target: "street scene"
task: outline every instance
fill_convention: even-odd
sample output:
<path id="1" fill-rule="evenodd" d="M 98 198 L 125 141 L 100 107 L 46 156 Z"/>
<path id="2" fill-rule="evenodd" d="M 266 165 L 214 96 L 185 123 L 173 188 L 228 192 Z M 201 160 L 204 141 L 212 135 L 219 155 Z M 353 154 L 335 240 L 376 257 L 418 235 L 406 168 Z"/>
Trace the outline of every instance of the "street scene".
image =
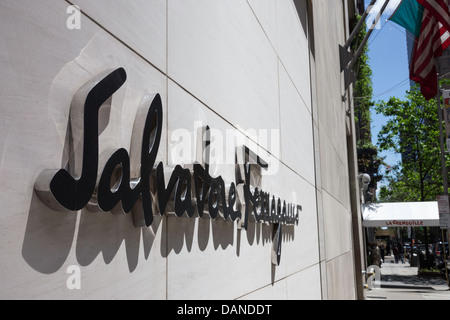
<path id="1" fill-rule="evenodd" d="M 366 88 L 370 94 L 359 94 L 362 107 L 360 125 L 364 130 L 360 137 L 358 152 L 359 172 L 368 176 L 360 178 L 369 182 L 363 192 L 362 211 L 365 236 L 365 253 L 367 269 L 365 275 L 367 300 L 450 300 L 448 281 L 448 244 L 449 216 L 448 181 L 450 117 L 448 112 L 450 108 L 450 52 L 448 48 L 450 42 L 448 1 L 403 0 L 377 1 L 364 0 L 369 19 L 365 19 L 369 24 L 380 15 L 379 23 L 367 29 L 369 36 L 366 54 L 368 59 L 367 78 L 371 80 Z"/>
<path id="2" fill-rule="evenodd" d="M 419 275 L 419 267 L 412 267 L 407 260 L 405 263 L 395 263 L 394 256 L 386 256 L 381 269 L 381 279 L 374 281 L 372 290 L 366 289 L 366 299 L 370 301 L 375 300 L 450 300 L 450 291 L 444 274 L 432 275 Z"/>
<path id="3" fill-rule="evenodd" d="M 197 315 L 203 318 L 218 315 L 253 314 L 275 317 L 279 310 L 274 300 L 450 300 L 449 263 L 450 202 L 449 197 L 450 135 L 450 0 L 14 0 L 0 0 L 0 208 L 0 300 L 156 300 L 183 301 L 171 315 Z M 196 305 L 207 300 L 231 301 L 216 308 Z M 268 300 L 263 303 L 245 303 L 251 300 Z"/>

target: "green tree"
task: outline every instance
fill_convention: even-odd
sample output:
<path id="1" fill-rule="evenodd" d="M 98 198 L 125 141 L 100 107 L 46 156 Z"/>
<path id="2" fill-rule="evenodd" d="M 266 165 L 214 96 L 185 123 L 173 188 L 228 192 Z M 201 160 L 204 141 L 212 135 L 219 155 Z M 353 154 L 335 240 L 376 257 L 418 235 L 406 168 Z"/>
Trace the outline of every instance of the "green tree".
<path id="1" fill-rule="evenodd" d="M 387 186 L 380 187 L 379 202 L 394 201 L 436 201 L 436 196 L 443 193 L 443 189 L 440 158 L 439 131 L 437 112 L 437 105 L 434 99 L 427 101 L 416 87 L 407 92 L 406 100 L 401 100 L 393 97 L 387 102 L 382 102 L 376 106 L 376 112 L 387 117 L 389 121 L 382 127 L 378 137 L 378 145 L 381 150 L 390 150 L 402 155 L 402 163 L 396 165 L 386 177 Z"/>
<path id="2" fill-rule="evenodd" d="M 426 201 L 435 201 L 437 196 L 443 193 L 443 181 L 441 163 L 441 152 L 439 142 L 439 125 L 437 104 L 435 98 L 427 101 L 420 92 L 418 86 L 407 92 L 406 101 L 392 98 L 387 102 L 383 102 L 376 106 L 376 111 L 390 118 L 382 128 L 378 136 L 378 144 L 381 150 L 390 150 L 402 155 L 402 159 L 386 177 L 387 186 L 381 186 L 378 201 L 383 202 L 403 202 Z M 428 241 L 429 228 L 415 230 L 416 237 L 423 237 L 427 247 Z M 432 262 L 427 250 L 427 257 L 423 262 L 425 267 L 430 266 Z M 449 157 L 446 155 L 446 165 L 449 165 Z"/>

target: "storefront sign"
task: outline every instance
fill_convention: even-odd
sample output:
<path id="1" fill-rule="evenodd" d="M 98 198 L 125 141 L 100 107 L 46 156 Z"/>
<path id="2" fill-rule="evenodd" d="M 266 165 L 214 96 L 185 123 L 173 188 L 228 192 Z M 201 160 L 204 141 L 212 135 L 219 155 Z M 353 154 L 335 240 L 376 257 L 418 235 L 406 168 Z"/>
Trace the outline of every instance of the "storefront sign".
<path id="1" fill-rule="evenodd" d="M 414 227 L 424 226 L 424 221 L 422 220 L 389 220 L 391 221 L 386 221 L 386 226 L 397 227 L 401 227 L 405 226 Z"/>
<path id="2" fill-rule="evenodd" d="M 75 177 L 65 169 L 43 171 L 35 182 L 35 190 L 39 198 L 52 209 L 75 211 L 85 208 L 126 213 L 132 212 L 133 222 L 136 227 L 148 227 L 152 224 L 154 215 L 172 213 L 179 217 L 185 216 L 237 221 L 239 227 L 247 230 L 249 220 L 274 225 L 274 230 L 272 263 L 280 264 L 282 233 L 282 225 L 298 225 L 301 206 L 284 201 L 251 185 L 251 171 L 256 166 L 263 169 L 268 164 L 246 147 L 239 149 L 237 156 L 245 160 L 240 164 L 235 164 L 238 168 L 235 181 L 227 188 L 221 176 L 214 178 L 209 174 L 209 160 L 204 166 L 198 163 L 193 164 L 193 171 L 177 164 L 166 184 L 164 173 L 164 166 L 162 162 L 156 163 L 162 133 L 163 115 L 162 101 L 159 94 L 145 97 L 138 109 L 133 127 L 130 154 L 123 148 L 99 153 L 99 109 L 126 82 L 126 71 L 120 68 L 113 71 L 99 75 L 80 89 L 74 98 L 71 108 L 71 126 L 83 127 L 82 152 L 78 159 L 82 164 L 80 177 Z M 205 154 L 210 148 L 209 127 L 205 132 Z"/>

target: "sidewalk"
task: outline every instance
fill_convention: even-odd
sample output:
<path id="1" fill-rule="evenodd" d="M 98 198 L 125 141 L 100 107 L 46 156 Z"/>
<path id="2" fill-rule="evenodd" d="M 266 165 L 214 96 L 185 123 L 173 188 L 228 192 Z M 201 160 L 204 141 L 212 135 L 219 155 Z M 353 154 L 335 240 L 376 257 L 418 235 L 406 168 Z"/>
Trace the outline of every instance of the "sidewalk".
<path id="1" fill-rule="evenodd" d="M 366 300 L 450 300 L 450 291 L 445 278 L 418 277 L 418 267 L 410 267 L 409 263 L 395 263 L 393 256 L 386 256 L 381 269 L 381 281 L 375 282 L 375 288 L 372 290 L 366 290 Z"/>

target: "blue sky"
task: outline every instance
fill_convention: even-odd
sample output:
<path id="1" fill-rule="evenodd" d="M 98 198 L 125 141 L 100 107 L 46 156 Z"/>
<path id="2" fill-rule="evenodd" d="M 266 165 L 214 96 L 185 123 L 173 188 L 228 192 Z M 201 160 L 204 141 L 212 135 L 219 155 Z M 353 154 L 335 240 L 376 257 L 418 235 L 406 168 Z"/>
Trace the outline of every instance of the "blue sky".
<path id="1" fill-rule="evenodd" d="M 409 78 L 409 69 L 407 53 L 406 36 L 406 32 L 404 28 L 388 20 L 400 1 L 398 0 L 391 0 L 380 20 L 379 24 L 373 32 L 368 40 L 370 65 L 373 73 L 372 79 L 373 85 L 373 98 L 375 102 L 385 101 L 394 96 L 403 100 L 410 85 Z M 372 112 L 372 142 L 376 145 L 378 133 L 386 120 L 383 116 Z M 383 152 L 381 155 L 386 157 L 385 162 L 391 166 L 397 163 L 400 159 L 400 155 L 390 152 Z M 385 0 L 378 0 L 374 6 L 373 12 L 378 12 Z M 375 13 L 371 13 L 366 20 L 368 25 L 371 25 L 375 18 Z M 365 0 L 366 8 L 370 4 L 371 0 Z"/>

